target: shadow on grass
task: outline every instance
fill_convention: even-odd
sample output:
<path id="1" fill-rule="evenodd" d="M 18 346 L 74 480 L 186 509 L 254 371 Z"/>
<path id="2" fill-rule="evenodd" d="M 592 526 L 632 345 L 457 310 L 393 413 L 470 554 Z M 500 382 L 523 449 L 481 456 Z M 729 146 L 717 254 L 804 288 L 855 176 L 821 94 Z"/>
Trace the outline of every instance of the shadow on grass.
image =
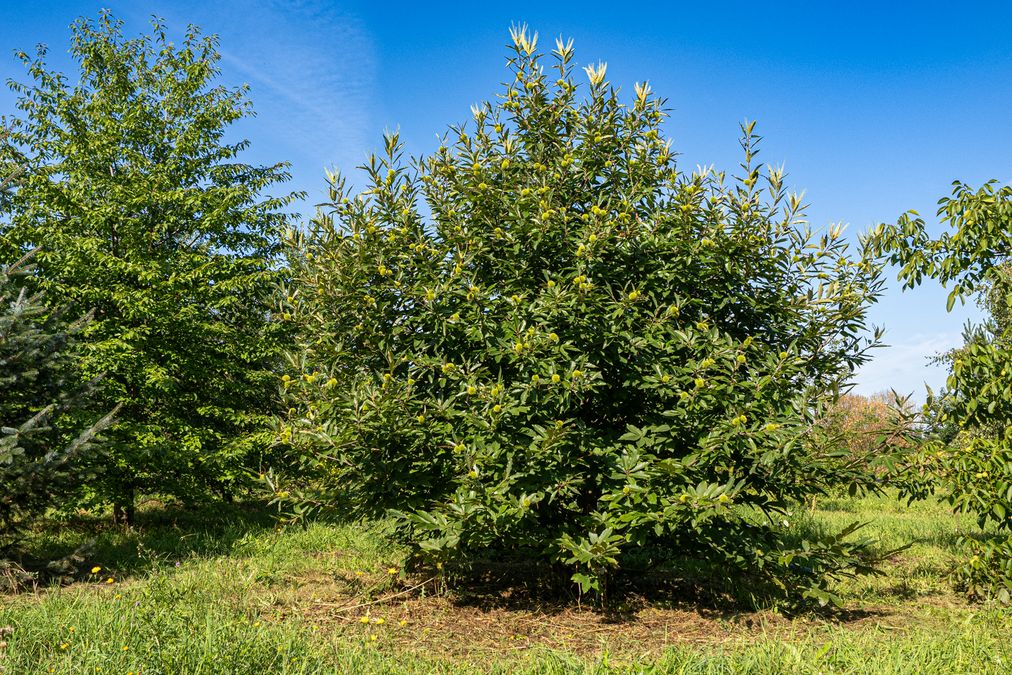
<path id="1" fill-rule="evenodd" d="M 273 530 L 275 526 L 274 512 L 262 503 L 216 504 L 188 507 L 151 501 L 139 507 L 134 525 L 126 526 L 112 523 L 108 517 L 86 513 L 44 520 L 22 544 L 19 562 L 24 568 L 38 573 L 41 581 L 67 582 L 98 579 L 89 570 L 96 566 L 102 567 L 101 576 L 112 575 L 118 578 L 134 576 L 173 566 L 188 558 L 205 558 L 227 556 L 234 553 L 239 543 Z M 62 561 L 55 569 L 52 561 Z M 46 573 L 58 569 L 58 575 Z"/>
<path id="2" fill-rule="evenodd" d="M 801 590 L 816 580 L 811 571 L 801 565 L 772 574 L 737 568 L 711 558 L 715 553 L 702 544 L 686 540 L 677 548 L 658 546 L 644 550 L 641 556 L 623 562 L 623 572 L 610 579 L 605 601 L 595 605 L 590 596 L 580 597 L 570 577 L 572 568 L 536 562 L 536 551 L 529 557 L 513 552 L 499 554 L 488 552 L 452 570 L 448 575 L 448 587 L 456 604 L 491 611 L 500 609 L 534 611 L 550 615 L 563 612 L 582 603 L 595 609 L 612 622 L 638 622 L 641 611 L 648 608 L 693 612 L 703 618 L 735 623 L 750 621 L 757 613 L 772 612 L 785 616 L 810 616 L 841 623 L 853 623 L 881 616 L 889 612 L 851 606 L 820 605 L 801 597 Z M 835 535 L 842 528 L 826 525 L 802 510 L 793 516 L 791 530 L 776 535 L 783 550 L 803 552 L 807 541 L 825 540 Z M 896 562 L 900 549 L 890 551 L 875 543 L 856 554 L 864 563 L 881 569 Z M 756 539 L 767 550 L 776 550 L 769 543 Z M 859 529 L 853 538 L 860 539 L 865 535 Z"/>
<path id="3" fill-rule="evenodd" d="M 968 542 L 973 541 L 978 543 L 987 541 L 995 536 L 997 529 L 991 525 L 987 528 L 982 530 L 972 521 L 968 520 L 959 530 L 940 532 L 915 540 L 917 541 L 936 546 L 954 554 L 959 554 L 966 551 Z"/>
<path id="4" fill-rule="evenodd" d="M 881 616 L 885 613 L 876 609 L 822 607 L 787 599 L 765 580 L 741 574 L 728 574 L 727 568 L 694 559 L 670 560 L 662 567 L 643 572 L 618 574 L 611 580 L 606 603 L 595 603 L 588 596 L 580 597 L 570 577 L 571 570 L 521 559 L 472 560 L 466 567 L 453 570 L 447 575 L 447 590 L 454 605 L 492 612 L 500 610 L 541 614 L 549 617 L 571 612 L 575 608 L 591 609 L 601 617 L 604 623 L 636 623 L 643 620 L 643 611 L 651 609 L 689 612 L 704 620 L 741 624 L 750 627 L 757 614 L 773 611 L 786 617 L 807 616 L 842 623 L 851 623 Z"/>

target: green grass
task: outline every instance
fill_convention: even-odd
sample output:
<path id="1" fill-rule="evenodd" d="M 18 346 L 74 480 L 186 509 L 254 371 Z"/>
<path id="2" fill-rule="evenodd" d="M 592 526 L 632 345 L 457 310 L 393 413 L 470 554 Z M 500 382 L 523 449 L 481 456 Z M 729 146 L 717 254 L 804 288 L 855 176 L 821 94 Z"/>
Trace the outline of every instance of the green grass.
<path id="1" fill-rule="evenodd" d="M 721 613 L 678 603 L 639 604 L 616 622 L 584 608 L 482 599 L 474 603 L 430 585 L 396 596 L 421 580 L 401 576 L 402 550 L 386 542 L 378 526 L 323 524 L 278 531 L 265 513 L 235 509 L 210 513 L 149 509 L 133 531 L 92 519 L 57 521 L 35 534 L 31 547 L 41 555 L 61 555 L 93 539 L 80 580 L 68 586 L 0 598 L 0 625 L 14 628 L 0 651 L 0 668 L 5 673 L 466 673 L 479 672 L 574 673 L 636 672 L 683 673 L 865 673 L 1006 673 L 1012 671 L 1012 612 L 1005 607 L 968 604 L 952 590 L 945 576 L 959 535 L 960 520 L 938 504 L 921 503 L 908 507 L 886 496 L 856 500 L 822 500 L 816 510 L 791 514 L 794 526 L 838 528 L 854 520 L 869 521 L 867 533 L 880 539 L 884 548 L 913 544 L 884 567 L 885 575 L 844 583 L 848 613 L 828 619 L 813 615 L 787 618 L 775 611 Z M 94 576 L 87 571 L 94 565 L 104 568 Z"/>

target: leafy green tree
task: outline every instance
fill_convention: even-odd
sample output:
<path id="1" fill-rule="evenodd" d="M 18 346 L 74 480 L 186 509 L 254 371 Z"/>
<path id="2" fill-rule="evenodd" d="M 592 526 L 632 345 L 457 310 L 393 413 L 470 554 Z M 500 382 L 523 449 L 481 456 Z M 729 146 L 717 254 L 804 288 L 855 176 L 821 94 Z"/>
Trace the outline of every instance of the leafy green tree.
<path id="1" fill-rule="evenodd" d="M 62 319 L 62 313 L 46 307 L 26 281 L 32 270 L 29 264 L 33 254 L 29 253 L 20 260 L 0 263 L 0 487 L 0 556 L 9 551 L 32 520 L 44 514 L 48 508 L 65 505 L 69 496 L 78 492 L 89 477 L 79 461 L 81 453 L 93 443 L 97 434 L 109 425 L 112 414 L 95 423 L 90 386 L 80 386 L 75 380 L 73 337 L 87 323 L 87 317 L 69 324 Z M 0 180 L 0 193 L 4 193 L 12 182 L 14 174 Z M 0 220 L 0 235 L 6 229 Z"/>
<path id="2" fill-rule="evenodd" d="M 934 432 L 921 446 L 920 452 L 900 468 L 898 480 L 910 498 L 923 498 L 939 492 L 958 511 L 975 515 L 981 528 L 995 528 L 988 535 L 966 538 L 967 554 L 955 576 L 973 594 L 997 593 L 1007 600 L 1012 592 L 1012 377 L 1012 186 L 989 182 L 977 190 L 957 181 L 951 195 L 939 201 L 938 217 L 951 229 L 933 240 L 923 219 L 913 211 L 903 215 L 895 225 L 880 225 L 871 239 L 872 246 L 890 262 L 900 266 L 899 278 L 910 288 L 930 277 L 952 287 L 947 306 L 975 294 L 987 317 L 981 325 L 968 325 L 964 331 L 964 345 L 942 356 L 951 369 L 944 391 L 930 398 L 925 410 Z"/>
<path id="3" fill-rule="evenodd" d="M 191 26 L 179 46 L 172 43 L 157 19 L 150 35 L 125 39 L 121 22 L 104 12 L 97 22 L 81 19 L 73 25 L 70 53 L 78 67 L 77 82 L 48 68 L 44 46 L 33 57 L 20 52 L 31 82 L 10 82 L 20 112 L 9 120 L 13 151 L 30 170 L 12 197 L 11 239 L 24 250 L 44 244 L 37 261 L 38 282 L 48 298 L 66 300 L 75 311 L 94 310 L 94 319 L 84 328 L 81 361 L 85 379 L 104 373 L 100 394 L 107 403 L 122 405 L 118 424 L 108 433 L 110 460 L 99 486 L 100 496 L 115 500 L 118 515 L 129 519 L 136 491 L 154 491 L 195 499 L 211 492 L 227 496 L 244 481 L 244 469 L 274 408 L 278 328 L 269 322 L 266 296 L 279 275 L 276 229 L 290 220 L 284 209 L 296 195 L 270 196 L 267 192 L 289 178 L 286 164 L 255 166 L 239 161 L 248 141 L 228 142 L 228 125 L 253 113 L 245 89 L 219 85 L 217 41 Z"/>
<path id="4" fill-rule="evenodd" d="M 736 178 L 711 170 L 682 174 L 661 131 L 665 103 L 640 84 L 628 106 L 606 81 L 604 65 L 586 68 L 590 89 L 582 96 L 573 72 L 571 43 L 558 42 L 552 76 L 528 31 L 516 29 L 509 82 L 498 103 L 475 106 L 473 128 L 453 128 L 437 153 L 411 167 L 405 164 L 396 134 L 387 136 L 385 154 L 367 162 L 367 188 L 356 196 L 338 175 L 331 178 L 330 201 L 307 232 L 290 233 L 292 283 L 283 293 L 279 314 L 300 330 L 299 345 L 281 382 L 292 409 L 280 432 L 309 470 L 297 479 L 271 478 L 280 501 L 290 501 L 295 514 L 333 506 L 367 517 L 392 511 L 420 558 L 446 565 L 505 550 L 564 568 L 583 590 L 604 594 L 614 572 L 688 558 L 763 578 L 820 602 L 836 599 L 827 586 L 835 576 L 868 571 L 865 544 L 846 539 L 852 531 L 803 541 L 784 516 L 796 502 L 840 484 L 866 485 L 869 476 L 840 452 L 824 447 L 816 420 L 866 358 L 865 310 L 881 290 L 879 268 L 851 256 L 838 228 L 817 235 L 804 224 L 801 199 L 785 189 L 783 171 L 758 165 L 753 124 L 743 125 L 744 161 Z"/>

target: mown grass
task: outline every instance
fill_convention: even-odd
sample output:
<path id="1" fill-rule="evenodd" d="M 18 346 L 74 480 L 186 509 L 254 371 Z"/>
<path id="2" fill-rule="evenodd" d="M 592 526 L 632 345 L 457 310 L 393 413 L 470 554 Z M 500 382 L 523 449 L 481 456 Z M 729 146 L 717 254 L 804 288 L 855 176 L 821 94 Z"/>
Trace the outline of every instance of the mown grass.
<path id="1" fill-rule="evenodd" d="M 671 601 L 640 600 L 618 617 L 568 603 L 510 602 L 508 598 L 474 598 L 446 592 L 435 582 L 403 575 L 403 551 L 382 537 L 382 525 L 314 524 L 305 529 L 276 529 L 267 513 L 237 509 L 209 513 L 149 508 L 137 528 L 128 531 L 88 517 L 52 522 L 30 542 L 38 555 L 61 555 L 94 538 L 81 578 L 71 585 L 0 598 L 0 625 L 13 628 L 0 652 L 0 667 L 6 673 L 473 673 L 603 673 L 607 672 L 710 673 L 866 673 L 1006 673 L 1012 671 L 1012 612 L 1000 606 L 967 604 L 945 578 L 960 532 L 960 520 L 938 504 L 905 505 L 888 497 L 820 501 L 817 509 L 792 513 L 793 526 L 838 528 L 854 520 L 869 521 L 867 533 L 880 539 L 884 548 L 913 544 L 884 567 L 885 574 L 844 583 L 848 612 L 828 618 L 813 614 L 788 618 L 776 610 L 727 612 Z"/>

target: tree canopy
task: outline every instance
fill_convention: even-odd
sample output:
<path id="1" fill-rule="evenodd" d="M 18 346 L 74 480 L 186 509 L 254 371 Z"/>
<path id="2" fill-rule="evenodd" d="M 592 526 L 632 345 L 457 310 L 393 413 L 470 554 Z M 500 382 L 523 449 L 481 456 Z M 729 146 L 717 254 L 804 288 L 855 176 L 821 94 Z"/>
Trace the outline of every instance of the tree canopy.
<path id="1" fill-rule="evenodd" d="M 30 81 L 11 83 L 19 113 L 9 118 L 10 138 L 5 157 L 30 169 L 10 198 L 11 220 L 4 245 L 23 251 L 37 247 L 37 283 L 51 301 L 68 303 L 72 310 L 95 314 L 82 333 L 81 365 L 85 379 L 105 374 L 99 392 L 105 402 L 122 406 L 118 423 L 108 433 L 111 455 L 98 492 L 128 508 L 135 490 L 153 490 L 192 498 L 213 491 L 226 495 L 244 480 L 252 433 L 261 431 L 274 410 L 273 381 L 277 339 L 266 300 L 278 275 L 276 230 L 290 221 L 285 209 L 296 195 L 270 192 L 289 178 L 286 163 L 258 167 L 241 161 L 249 141 L 229 141 L 229 125 L 253 113 L 245 87 L 230 88 L 218 83 L 217 39 L 191 27 L 178 45 L 171 41 L 162 22 L 153 20 L 151 34 L 127 39 L 121 22 L 104 12 L 98 21 L 82 19 L 73 24 L 71 51 L 78 71 L 70 77 L 49 68 L 44 46 L 33 56 L 19 52 Z"/>

